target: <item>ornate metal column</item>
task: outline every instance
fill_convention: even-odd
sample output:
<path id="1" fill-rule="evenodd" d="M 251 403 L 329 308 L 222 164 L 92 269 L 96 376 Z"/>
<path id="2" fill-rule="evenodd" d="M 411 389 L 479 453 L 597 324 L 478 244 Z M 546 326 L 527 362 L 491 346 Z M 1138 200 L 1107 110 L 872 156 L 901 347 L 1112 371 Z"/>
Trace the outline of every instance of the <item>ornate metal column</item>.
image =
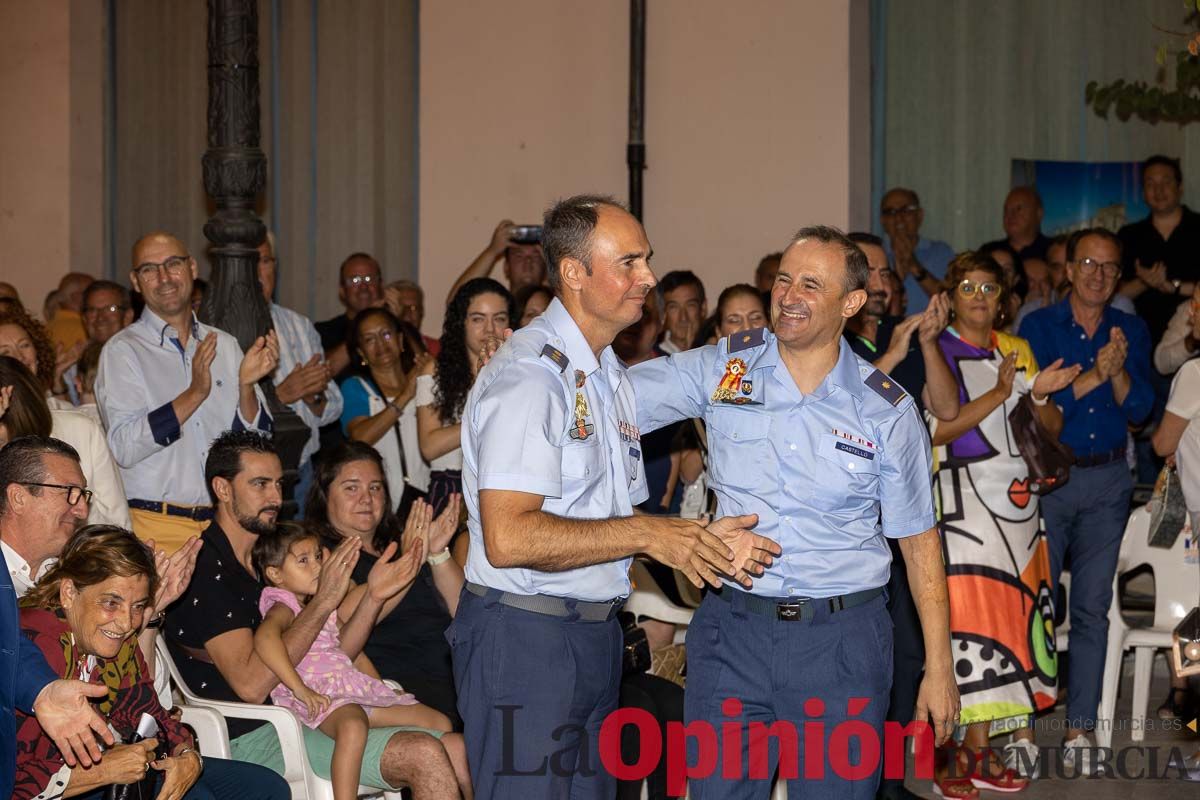
<path id="1" fill-rule="evenodd" d="M 199 315 L 203 321 L 235 335 L 244 351 L 272 327 L 271 315 L 257 278 L 257 247 L 265 238 L 265 226 L 255 211 L 255 202 L 266 183 L 267 161 L 260 147 L 260 125 L 257 3 L 253 0 L 208 0 L 208 147 L 202 159 L 204 186 L 216 204 L 216 212 L 203 228 L 211 246 L 213 276 Z M 298 416 L 278 400 L 269 377 L 261 382 L 274 422 L 274 440 L 282 459 L 289 498 L 302 450 L 310 431 Z"/>

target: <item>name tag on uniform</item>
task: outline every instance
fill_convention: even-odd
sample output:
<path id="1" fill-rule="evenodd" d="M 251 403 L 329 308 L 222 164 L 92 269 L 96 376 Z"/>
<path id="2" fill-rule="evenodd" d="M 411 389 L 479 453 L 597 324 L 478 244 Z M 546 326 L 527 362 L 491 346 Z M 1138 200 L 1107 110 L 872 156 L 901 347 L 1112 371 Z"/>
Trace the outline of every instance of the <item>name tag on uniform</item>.
<path id="1" fill-rule="evenodd" d="M 850 444 L 843 442 L 836 442 L 835 449 L 872 461 L 875 457 L 874 453 L 864 449 L 856 447 Z"/>

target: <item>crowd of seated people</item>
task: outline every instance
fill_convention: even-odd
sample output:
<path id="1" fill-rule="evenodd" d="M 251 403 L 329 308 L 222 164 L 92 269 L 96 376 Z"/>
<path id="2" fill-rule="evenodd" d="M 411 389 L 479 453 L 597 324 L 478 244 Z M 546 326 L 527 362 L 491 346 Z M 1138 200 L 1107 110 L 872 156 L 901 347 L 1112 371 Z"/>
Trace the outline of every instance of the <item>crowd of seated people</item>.
<path id="1" fill-rule="evenodd" d="M 178 236 L 154 231 L 134 244 L 127 284 L 70 272 L 45 302 L 39 320 L 8 283 L 0 283 L 0 537 L 16 594 L 25 596 L 21 625 L 61 675 L 103 674 L 116 700 L 105 707 L 114 730 L 126 737 L 142 710 L 160 722 L 157 757 L 145 743 L 117 745 L 97 767 L 67 766 L 32 716 L 21 715 L 15 797 L 38 797 L 60 781 L 76 796 L 157 773 L 159 783 L 206 798 L 238 784 L 240 796 L 283 797 L 281 747 L 270 726 L 229 719 L 232 762 L 200 761 L 195 740 L 170 712 L 174 697 L 154 647 L 160 631 L 191 690 L 214 699 L 283 704 L 302 717 L 309 765 L 344 797 L 363 786 L 412 789 L 415 797 L 472 796 L 447 630 L 464 586 L 461 414 L 490 342 L 536 319 L 555 299 L 535 232 L 504 219 L 448 293 L 440 338 L 424 334 L 425 291 L 410 280 L 384 285 L 382 265 L 368 253 L 352 253 L 337 267 L 342 314 L 318 323 L 272 300 L 282 265 L 271 233 L 259 247 L 258 275 L 274 328 L 244 351 L 235 338 L 197 317 L 204 288 L 195 258 Z M 961 747 L 939 767 L 937 791 L 950 798 L 1024 789 L 1039 773 L 1031 723 L 1066 700 L 1065 752 L 1085 771 L 1098 704 L 1114 575 L 1135 482 L 1150 482 L 1164 464 L 1177 469 L 1194 527 L 1200 509 L 1200 379 L 1200 217 L 1183 205 L 1179 162 L 1155 155 L 1141 171 L 1150 216 L 1114 232 L 1091 228 L 1052 236 L 1041 231 L 1042 207 L 1035 187 L 1016 187 L 1003 202 L 1003 238 L 964 249 L 922 236 L 925 214 L 916 190 L 895 186 L 878 208 L 882 235 L 851 233 L 870 265 L 865 302 L 844 333 L 856 356 L 891 376 L 914 397 L 929 426 L 941 520 L 963 705 Z M 615 337 L 613 351 L 629 367 L 767 326 L 781 253 L 772 252 L 719 292 L 686 268 L 662 272 L 638 322 Z M 685 421 L 642 438 L 649 497 L 640 512 L 700 518 L 718 511 L 706 484 L 706 433 L 700 421 Z M 673 623 L 637 618 L 653 655 L 651 670 L 625 675 L 621 704 L 647 709 L 664 724 L 681 719 L 686 671 Z M 1050 654 L 1012 663 L 1021 680 L 997 679 L 975 623 L 980 609 L 992 607 L 988 642 L 1019 651 L 1034 614 L 1052 627 L 1062 571 L 1071 571 L 1070 671 Z M 1010 413 L 1030 402 L 1046 433 L 1071 446 L 1076 458 L 1068 484 L 1041 497 L 1028 491 L 1029 469 L 1012 447 Z M 909 722 L 924 653 L 900 558 L 888 589 L 896 639 L 890 719 Z M 260 383 L 267 380 L 310 430 L 298 466 L 296 523 L 283 521 L 282 465 L 270 439 L 273 423 Z M 1196 706 L 1185 679 L 1176 677 L 1157 715 L 1190 720 Z M 668 568 L 649 563 L 648 572 L 671 603 L 693 605 Z M 95 636 L 90 597 L 98 592 L 122 596 Z M 1000 584 L 1018 587 L 1036 602 L 994 608 Z M 970 749 L 978 766 L 973 780 L 949 767 Z M 661 770 L 646 779 L 649 797 L 668 796 Z M 884 780 L 880 796 L 907 797 L 903 782 Z M 637 758 L 637 738 L 622 738 L 626 763 Z M 638 797 L 640 782 L 622 782 L 619 797 Z M 58 640 L 75 632 L 66 663 Z M 998 751 L 989 744 L 1000 728 L 1009 736 Z"/>

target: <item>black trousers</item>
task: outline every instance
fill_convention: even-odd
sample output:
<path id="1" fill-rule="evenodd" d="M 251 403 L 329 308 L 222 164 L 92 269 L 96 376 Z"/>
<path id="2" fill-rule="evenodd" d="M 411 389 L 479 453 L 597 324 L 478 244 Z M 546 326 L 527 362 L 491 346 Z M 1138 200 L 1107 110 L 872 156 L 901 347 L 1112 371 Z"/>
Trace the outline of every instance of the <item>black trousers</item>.
<path id="1" fill-rule="evenodd" d="M 889 708 L 886 719 L 903 725 L 912 721 L 917 696 L 924 669 L 925 655 L 921 625 L 909 587 L 906 565 L 896 539 L 888 539 L 893 558 L 890 578 L 887 586 L 888 596 L 888 608 L 894 624 L 894 669 Z M 880 784 L 880 792 L 903 785 L 903 780 L 882 778 Z"/>

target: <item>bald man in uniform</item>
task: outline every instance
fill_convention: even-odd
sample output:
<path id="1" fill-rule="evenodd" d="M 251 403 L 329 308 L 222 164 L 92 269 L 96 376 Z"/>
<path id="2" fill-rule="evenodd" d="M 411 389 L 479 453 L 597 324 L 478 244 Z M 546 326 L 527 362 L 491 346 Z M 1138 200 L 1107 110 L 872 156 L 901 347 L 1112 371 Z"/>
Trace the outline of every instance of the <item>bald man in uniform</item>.
<path id="1" fill-rule="evenodd" d="M 135 532 L 171 553 L 202 531 L 212 517 L 211 500 L 203 472 L 210 443 L 223 431 L 253 428 L 269 434 L 273 424 L 257 382 L 275 368 L 280 352 L 274 331 L 258 339 L 245 354 L 232 335 L 198 322 L 189 303 L 198 266 L 181 241 L 168 233 L 156 232 L 142 237 L 133 248 L 130 283 L 145 299 L 146 306 L 138 321 L 114 335 L 103 349 L 95 385 L 96 398 L 114 457 L 120 467 Z"/>

